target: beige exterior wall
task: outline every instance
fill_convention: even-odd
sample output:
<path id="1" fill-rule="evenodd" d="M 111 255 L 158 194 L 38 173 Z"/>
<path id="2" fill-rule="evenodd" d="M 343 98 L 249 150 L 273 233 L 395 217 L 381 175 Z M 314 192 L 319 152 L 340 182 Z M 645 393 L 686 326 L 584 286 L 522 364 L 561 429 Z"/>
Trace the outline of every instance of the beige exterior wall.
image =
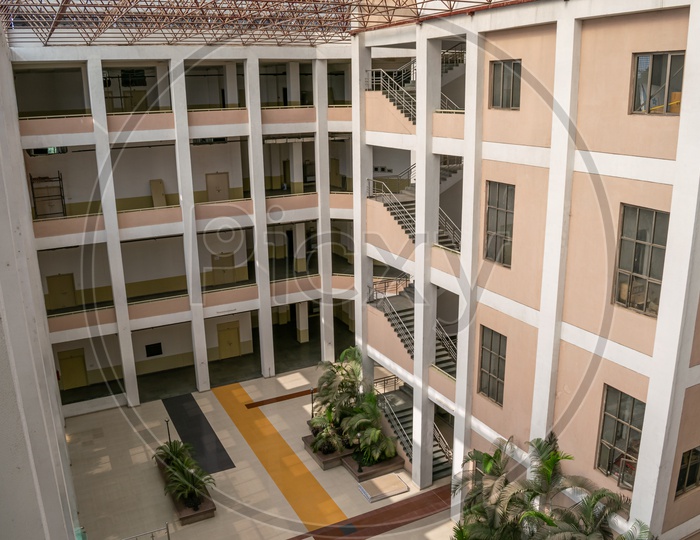
<path id="1" fill-rule="evenodd" d="M 413 373 L 413 361 L 395 332 L 390 323 L 382 312 L 372 306 L 367 306 L 368 320 L 368 329 L 367 344 L 383 354 L 409 373 Z"/>
<path id="2" fill-rule="evenodd" d="M 679 116 L 634 114 L 629 114 L 633 71 L 633 55 L 637 53 L 685 50 L 688 30 L 688 9 L 676 9 L 635 15 L 612 17 L 583 21 L 582 33 L 579 96 L 577 126 L 578 132 L 577 145 L 580 149 L 617 154 L 624 154 L 675 160 L 678 132 Z"/>
<path id="3" fill-rule="evenodd" d="M 433 114 L 433 122 L 432 135 L 435 137 L 439 137 L 457 139 L 464 139 L 464 114 L 456 113 L 441 113 L 437 112 Z"/>
<path id="4" fill-rule="evenodd" d="M 483 161 L 480 231 L 479 236 L 483 245 L 479 246 L 480 268 L 477 283 L 482 287 L 535 309 L 539 309 L 542 275 L 548 177 L 548 169 L 501 162 Z M 511 268 L 506 268 L 499 264 L 484 259 L 486 200 L 486 180 L 515 185 L 515 197 L 512 263 Z"/>
<path id="5" fill-rule="evenodd" d="M 556 29 L 554 25 L 545 25 L 525 28 L 493 32 L 485 34 L 484 89 L 483 141 L 543 147 L 549 147 L 551 139 L 551 119 Z M 519 110 L 505 110 L 489 108 L 490 98 L 490 70 L 492 60 L 522 60 L 522 72 L 521 101 Z"/>
<path id="6" fill-rule="evenodd" d="M 642 375 L 601 358 L 562 340 L 560 348 L 559 367 L 556 388 L 553 431 L 558 435 L 560 446 L 563 451 L 573 454 L 576 459 L 565 463 L 565 473 L 586 476 L 600 486 L 618 491 L 616 478 L 606 476 L 595 468 L 599 438 L 601 410 L 604 396 L 604 385 L 607 384 L 646 403 L 648 379 Z"/>
<path id="7" fill-rule="evenodd" d="M 700 384 L 687 389 L 685 393 L 678 439 L 669 489 L 668 502 L 663 527 L 663 532 L 671 529 L 696 516 L 700 507 L 700 488 L 696 488 L 677 497 L 675 496 L 677 482 L 679 474 L 682 454 L 687 451 L 700 446 L 700 422 L 698 422 L 698 411 L 700 411 Z"/>
<path id="8" fill-rule="evenodd" d="M 366 91 L 366 106 L 365 110 L 366 126 L 366 131 L 371 131 L 388 132 L 402 134 L 416 134 L 416 126 L 407 118 L 379 91 Z"/>
<path id="9" fill-rule="evenodd" d="M 563 312 L 563 321 L 649 355 L 653 353 L 656 319 L 633 311 L 612 303 L 612 291 L 619 231 L 620 204 L 624 203 L 666 211 L 670 209 L 672 186 L 612 177 L 594 176 L 576 172 L 573 177 L 571 214 Z"/>
<path id="10" fill-rule="evenodd" d="M 388 251 L 396 255 L 412 260 L 414 259 L 414 244 L 384 206 L 380 202 L 372 200 L 367 200 L 367 221 L 366 242 L 372 244 L 377 247 Z"/>
<path id="11" fill-rule="evenodd" d="M 515 445 L 526 449 L 525 443 L 529 440 L 530 422 L 532 408 L 537 342 L 537 329 L 483 305 L 479 304 L 476 311 L 476 333 L 474 359 L 479 358 L 481 343 L 481 325 L 485 326 L 505 336 L 507 341 L 503 407 L 478 392 L 479 378 L 479 362 L 475 359 L 474 366 L 473 415 L 500 434 L 505 438 L 513 436 Z"/>

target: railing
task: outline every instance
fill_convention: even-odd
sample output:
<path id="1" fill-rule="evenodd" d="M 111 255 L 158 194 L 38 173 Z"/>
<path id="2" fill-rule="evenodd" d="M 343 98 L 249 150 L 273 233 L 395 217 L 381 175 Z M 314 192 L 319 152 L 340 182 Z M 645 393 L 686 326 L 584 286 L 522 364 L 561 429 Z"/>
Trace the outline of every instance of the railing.
<path id="1" fill-rule="evenodd" d="M 448 460 L 452 461 L 453 456 L 453 452 L 444 436 L 439 429 L 437 425 L 433 422 L 433 438 L 445 455 Z"/>
<path id="2" fill-rule="evenodd" d="M 404 345 L 412 359 L 414 356 L 414 337 L 411 331 L 409 331 L 400 317 L 387 297 L 370 286 L 370 301 L 379 309 L 385 313 L 397 335 Z"/>
<path id="3" fill-rule="evenodd" d="M 403 205 L 392 191 L 381 181 L 372 179 L 368 179 L 368 198 L 374 199 L 380 202 L 404 222 L 404 228 L 412 239 L 415 234 L 415 218 Z"/>
<path id="4" fill-rule="evenodd" d="M 78 118 L 87 117 L 91 117 L 92 115 L 91 111 L 86 111 L 83 113 L 79 113 L 61 114 L 51 115 L 29 116 L 19 116 L 18 120 L 36 120 L 59 119 Z"/>
<path id="5" fill-rule="evenodd" d="M 372 290 L 370 297 L 370 301 L 376 300 L 380 295 L 387 296 L 394 296 L 399 294 L 404 289 L 410 285 L 411 276 L 408 274 L 404 274 L 400 276 L 382 279 L 373 281 Z"/>
<path id="6" fill-rule="evenodd" d="M 412 441 L 408 436 L 404 429 L 391 405 L 384 395 L 380 392 L 377 393 L 380 408 L 382 408 L 387 415 L 389 422 L 392 426 L 405 451 L 409 461 L 412 461 Z"/>
<path id="7" fill-rule="evenodd" d="M 441 51 L 441 64 L 443 73 L 445 73 L 451 69 L 465 63 L 466 53 L 466 43 L 458 43 L 449 49 Z"/>
<path id="8" fill-rule="evenodd" d="M 463 112 L 465 108 L 459 107 L 456 103 L 443 93 L 441 93 L 441 97 L 440 110 L 443 111 L 458 111 Z"/>
<path id="9" fill-rule="evenodd" d="M 403 65 L 396 69 L 388 72 L 392 78 L 402 86 L 414 82 L 416 79 L 416 60 L 417 59 L 413 58 Z"/>
<path id="10" fill-rule="evenodd" d="M 187 109 L 187 112 L 216 112 L 232 110 L 246 110 L 248 107 L 233 106 L 235 107 L 227 107 L 205 108 L 207 107 L 199 108 L 195 107 Z"/>
<path id="11" fill-rule="evenodd" d="M 439 229 L 446 234 L 454 245 L 457 251 L 461 251 L 461 231 L 457 225 L 453 221 L 441 208 L 439 212 L 438 223 Z"/>
<path id="12" fill-rule="evenodd" d="M 440 323 L 436 320 L 435 322 L 436 326 L 436 336 L 439 341 L 448 353 L 454 362 L 456 363 L 457 359 L 457 349 L 456 345 L 452 339 L 447 333 Z"/>
<path id="13" fill-rule="evenodd" d="M 377 393 L 383 394 L 387 392 L 396 391 L 402 386 L 402 381 L 398 377 L 394 375 L 383 377 L 378 379 L 374 379 L 373 385 Z"/>
<path id="14" fill-rule="evenodd" d="M 388 73 L 380 68 L 367 71 L 366 90 L 381 91 L 394 102 L 399 109 L 410 119 L 412 123 L 416 123 L 416 102 L 415 97 L 405 90 L 401 84 Z"/>
<path id="15" fill-rule="evenodd" d="M 261 110 L 284 109 L 308 109 L 313 108 L 316 106 L 312 104 L 310 105 L 276 105 L 260 106 Z"/>
<path id="16" fill-rule="evenodd" d="M 142 533 L 122 539 L 125 540 L 154 540 L 158 538 L 165 538 L 168 540 L 170 540 L 169 524 L 166 521 L 165 527 Z"/>

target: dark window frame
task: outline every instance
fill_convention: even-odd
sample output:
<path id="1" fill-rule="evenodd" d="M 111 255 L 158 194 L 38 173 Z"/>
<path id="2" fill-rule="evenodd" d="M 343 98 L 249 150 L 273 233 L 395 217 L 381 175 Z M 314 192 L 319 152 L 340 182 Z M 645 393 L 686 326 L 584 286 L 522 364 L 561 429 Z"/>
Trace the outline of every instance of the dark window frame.
<path id="1" fill-rule="evenodd" d="M 505 388 L 506 353 L 507 345 L 507 337 L 481 324 L 481 340 L 479 360 L 478 392 L 486 397 L 491 401 L 499 406 L 503 407 Z M 484 367 L 484 358 L 488 358 L 488 366 Z M 495 340 L 496 338 L 498 347 L 494 348 Z"/>
<path id="2" fill-rule="evenodd" d="M 486 186 L 484 237 L 484 259 L 489 260 L 508 268 L 512 266 L 512 253 L 514 218 L 515 185 L 502 182 L 487 180 Z M 491 192 L 493 188 L 497 189 L 495 195 Z"/>
<path id="3" fill-rule="evenodd" d="M 519 110 L 521 105 L 522 75 L 522 59 L 509 59 L 505 60 L 492 61 L 490 64 L 490 72 L 489 107 L 494 109 L 507 110 Z"/>
<path id="4" fill-rule="evenodd" d="M 694 490 L 700 486 L 700 446 L 699 446 L 683 453 L 681 457 L 681 462 L 675 496 L 677 497 Z M 694 480 L 692 477 L 694 474 Z"/>
<path id="5" fill-rule="evenodd" d="M 656 116 L 679 115 L 681 107 L 684 64 L 685 51 L 661 51 L 655 52 L 634 53 L 632 60 L 630 104 L 629 114 L 651 115 Z M 658 93 L 652 96 L 653 81 L 655 74 L 663 77 L 663 84 L 659 87 L 663 90 L 662 103 L 654 104 L 654 100 Z M 678 83 L 681 98 L 677 103 L 672 101 L 672 90 L 671 86 L 674 81 Z M 647 66 L 646 80 L 639 82 L 640 62 L 646 61 Z M 677 64 L 673 69 L 674 60 Z M 681 66 L 677 66 L 680 59 Z"/>
<path id="6" fill-rule="evenodd" d="M 612 303 L 655 318 L 658 314 L 665 259 L 665 254 L 670 216 L 668 212 L 622 203 L 620 209 L 618 240 L 616 255 Z M 651 213 L 651 229 L 640 229 L 641 220 L 647 221 Z M 629 229 L 627 217 L 629 211 L 630 220 L 634 219 L 634 230 Z M 639 237 L 643 233 L 651 231 L 648 238 Z M 632 218 L 632 212 L 636 217 Z"/>

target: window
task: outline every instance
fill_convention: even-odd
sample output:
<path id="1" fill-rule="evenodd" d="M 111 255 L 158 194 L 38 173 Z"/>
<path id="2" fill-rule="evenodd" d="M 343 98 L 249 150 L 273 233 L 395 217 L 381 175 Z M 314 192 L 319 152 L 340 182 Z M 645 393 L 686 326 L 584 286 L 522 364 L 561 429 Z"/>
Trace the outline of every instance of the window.
<path id="1" fill-rule="evenodd" d="M 491 63 L 491 95 L 490 106 L 493 108 L 508 109 L 519 109 L 520 105 L 521 73 L 521 60 L 508 60 L 506 61 L 497 61 Z"/>
<path id="2" fill-rule="evenodd" d="M 674 53 L 657 53 L 637 54 L 634 58 L 634 94 L 632 108 L 632 113 L 669 114 L 680 114 L 684 60 L 684 52 L 676 52 Z"/>
<path id="3" fill-rule="evenodd" d="M 501 264 L 507 267 L 511 267 L 514 201 L 515 186 L 497 182 L 487 181 L 487 190 L 486 235 L 485 258 Z"/>
<path id="4" fill-rule="evenodd" d="M 616 274 L 615 296 L 614 302 L 629 308 L 656 317 L 658 310 L 667 238 L 669 213 L 626 205 L 622 205 L 621 231 Z"/>
<path id="5" fill-rule="evenodd" d="M 505 367 L 506 345 L 507 341 L 506 337 L 482 325 L 481 330 L 481 352 L 479 386 L 479 392 L 483 394 L 499 405 L 503 406 Z"/>
<path id="6" fill-rule="evenodd" d="M 683 453 L 676 492 L 677 496 L 700 486 L 700 447 L 695 448 Z"/>
<path id="7" fill-rule="evenodd" d="M 146 357 L 150 357 L 162 355 L 162 344 L 160 343 L 155 343 L 153 344 L 149 344 L 145 346 L 146 356 Z"/>
<path id="8" fill-rule="evenodd" d="M 615 475 L 618 479 L 618 485 L 631 489 L 634 483 L 635 476 L 645 410 L 645 403 L 638 400 L 610 386 L 605 385 L 604 398 L 603 417 L 601 423 L 600 440 L 597 464 L 598 469 L 608 475 Z"/>

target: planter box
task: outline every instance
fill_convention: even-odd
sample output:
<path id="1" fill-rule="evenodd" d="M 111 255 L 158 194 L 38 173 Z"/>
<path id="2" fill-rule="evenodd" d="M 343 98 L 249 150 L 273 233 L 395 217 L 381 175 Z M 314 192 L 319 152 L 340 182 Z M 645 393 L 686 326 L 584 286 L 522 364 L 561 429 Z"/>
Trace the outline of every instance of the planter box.
<path id="1" fill-rule="evenodd" d="M 341 465 L 341 458 L 352 455 L 353 451 L 352 449 L 346 449 L 342 451 L 337 451 L 331 454 L 324 454 L 320 452 L 314 452 L 311 446 L 314 440 L 314 435 L 309 435 L 302 437 L 306 451 L 310 454 L 318 465 L 324 470 L 332 469 Z"/>
<path id="2" fill-rule="evenodd" d="M 216 506 L 207 489 L 205 488 L 206 494 L 199 506 L 198 510 L 186 507 L 183 501 L 180 501 L 171 496 L 176 509 L 177 516 L 181 524 L 185 525 L 198 522 L 207 519 L 215 517 Z M 165 483 L 167 483 L 166 472 L 166 466 L 158 459 L 156 459 L 159 471 Z"/>
<path id="3" fill-rule="evenodd" d="M 390 459 L 374 465 L 366 467 L 362 467 L 362 472 L 358 474 L 358 463 L 350 456 L 341 458 L 344 467 L 347 469 L 357 482 L 361 482 L 381 476 L 404 468 L 404 459 L 398 455 Z"/>

